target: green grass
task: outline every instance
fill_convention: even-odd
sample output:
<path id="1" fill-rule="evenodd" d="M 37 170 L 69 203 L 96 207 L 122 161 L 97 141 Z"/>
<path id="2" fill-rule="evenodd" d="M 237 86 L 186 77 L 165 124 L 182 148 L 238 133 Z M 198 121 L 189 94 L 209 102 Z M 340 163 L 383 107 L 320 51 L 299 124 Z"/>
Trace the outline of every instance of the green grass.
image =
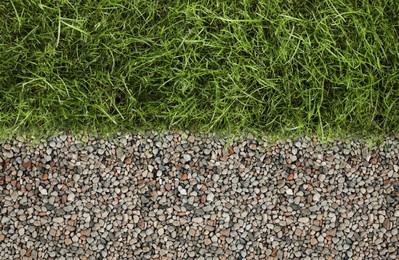
<path id="1" fill-rule="evenodd" d="M 290 136 L 314 133 L 321 137 L 354 135 L 379 136 L 398 132 L 399 123 L 399 6 L 395 0 L 367 1 L 363 0 L 309 1 L 280 0 L 272 1 L 204 1 L 50 0 L 10 0 L 0 2 L 0 131 L 2 135 L 28 133 L 39 135 L 62 131 L 85 131 L 105 133 L 127 130 L 156 129 L 233 132 L 251 132 L 263 135 Z"/>

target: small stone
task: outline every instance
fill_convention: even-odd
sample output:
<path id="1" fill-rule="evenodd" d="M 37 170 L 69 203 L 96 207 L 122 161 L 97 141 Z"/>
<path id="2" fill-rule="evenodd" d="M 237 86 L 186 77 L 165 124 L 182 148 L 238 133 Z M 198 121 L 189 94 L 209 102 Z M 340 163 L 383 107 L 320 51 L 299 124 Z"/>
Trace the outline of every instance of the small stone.
<path id="1" fill-rule="evenodd" d="M 287 195 L 293 195 L 293 190 L 291 189 L 287 189 L 286 192 Z"/>
<path id="2" fill-rule="evenodd" d="M 137 222 L 139 223 L 137 223 L 139 228 L 142 230 L 144 230 L 146 225 L 145 226 L 145 222 L 143 218 L 142 218 Z"/>
<path id="3" fill-rule="evenodd" d="M 71 245 L 73 242 L 70 238 L 66 238 L 65 241 L 64 241 L 67 246 Z"/>
<path id="4" fill-rule="evenodd" d="M 188 154 L 183 154 L 183 159 L 187 162 L 191 161 L 191 156 Z"/>
<path id="5" fill-rule="evenodd" d="M 309 218 L 305 217 L 302 217 L 297 220 L 301 223 L 307 224 L 308 222 L 309 224 Z"/>
<path id="6" fill-rule="evenodd" d="M 23 228 L 21 228 L 18 230 L 18 234 L 21 236 L 23 236 L 25 233 L 25 229 Z"/>
<path id="7" fill-rule="evenodd" d="M 230 234 L 230 229 L 224 229 L 219 233 L 222 235 L 228 237 Z"/>
<path id="8" fill-rule="evenodd" d="M 179 191 L 181 195 L 187 195 L 187 191 L 183 188 L 179 188 Z"/>
<path id="9" fill-rule="evenodd" d="M 79 239 L 76 235 L 72 237 L 72 241 L 76 243 L 77 241 L 78 243 Z"/>
<path id="10" fill-rule="evenodd" d="M 54 219 L 53 217 L 53 222 L 60 224 L 64 222 L 64 219 L 60 217 L 55 217 Z"/>
<path id="11" fill-rule="evenodd" d="M 134 223 L 138 223 L 140 219 L 139 216 L 135 215 L 133 217 L 133 221 Z"/>
<path id="12" fill-rule="evenodd" d="M 189 231 L 189 235 L 193 237 L 195 236 L 196 232 L 193 228 L 190 228 Z"/>
<path id="13" fill-rule="evenodd" d="M 5 239 L 5 235 L 0 233 L 0 241 L 4 241 Z"/>
<path id="14" fill-rule="evenodd" d="M 28 161 L 23 163 L 23 167 L 27 169 L 31 167 L 32 163 L 31 161 Z"/>
<path id="15" fill-rule="evenodd" d="M 46 173 L 45 172 L 42 176 L 42 180 L 45 181 L 49 180 L 48 179 L 48 174 Z"/>
<path id="16" fill-rule="evenodd" d="M 91 228 L 87 228 L 89 229 L 85 229 L 80 232 L 82 236 L 83 235 L 87 237 L 90 236 L 91 232 Z"/>
<path id="17" fill-rule="evenodd" d="M 64 211 L 69 212 L 73 211 L 74 209 L 75 208 L 71 205 L 67 205 L 69 206 L 64 207 Z"/>
<path id="18" fill-rule="evenodd" d="M 76 196 L 72 193 L 70 193 L 67 198 L 68 198 L 68 201 L 74 201 L 75 197 Z"/>
<path id="19" fill-rule="evenodd" d="M 40 193 L 43 195 L 48 195 L 48 194 L 47 190 L 43 188 L 39 188 Z"/>
<path id="20" fill-rule="evenodd" d="M 187 141 L 193 143 L 195 141 L 195 137 L 192 135 L 188 137 Z"/>
<path id="21" fill-rule="evenodd" d="M 103 155 L 105 152 L 105 150 L 103 149 L 98 149 L 97 152 L 99 155 Z"/>
<path id="22" fill-rule="evenodd" d="M 164 235 L 164 230 L 165 229 L 161 228 L 159 229 L 158 230 L 158 235 L 160 236 Z"/>
<path id="23" fill-rule="evenodd" d="M 206 246 L 207 245 L 210 245 L 212 242 L 209 238 L 205 238 L 204 242 Z"/>
<path id="24" fill-rule="evenodd" d="M 310 241 L 312 246 L 314 246 L 319 242 L 314 238 L 312 238 Z"/>
<path id="25" fill-rule="evenodd" d="M 214 197 L 215 197 L 213 193 L 209 193 L 207 196 L 207 200 L 209 201 L 213 201 Z"/>
<path id="26" fill-rule="evenodd" d="M 191 220 L 195 223 L 201 224 L 203 221 L 204 220 L 200 217 L 195 217 Z"/>
<path id="27" fill-rule="evenodd" d="M 399 210 L 396 210 L 394 213 L 394 217 L 399 217 Z"/>
<path id="28" fill-rule="evenodd" d="M 390 223 L 389 219 L 385 219 L 383 223 L 383 225 L 386 230 L 390 230 L 391 228 L 391 221 Z"/>
<path id="29" fill-rule="evenodd" d="M 327 235 L 331 236 L 335 236 L 336 234 L 336 229 L 334 228 L 335 229 L 331 229 L 326 232 Z"/>
<path id="30" fill-rule="evenodd" d="M 322 196 L 318 193 L 317 193 L 313 195 L 313 200 L 315 201 L 319 201 L 321 197 Z"/>

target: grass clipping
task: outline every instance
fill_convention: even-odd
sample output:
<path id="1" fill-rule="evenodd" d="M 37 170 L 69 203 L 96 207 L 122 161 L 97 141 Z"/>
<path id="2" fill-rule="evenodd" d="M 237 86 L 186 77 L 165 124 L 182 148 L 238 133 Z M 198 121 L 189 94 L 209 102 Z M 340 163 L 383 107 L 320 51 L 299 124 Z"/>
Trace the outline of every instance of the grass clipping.
<path id="1" fill-rule="evenodd" d="M 251 132 L 291 136 L 303 133 L 315 133 L 320 136 L 356 134 L 375 135 L 397 132 L 399 125 L 399 40 L 399 5 L 394 1 L 217 1 L 134 1 L 112 0 L 93 1 L 11 0 L 0 4 L 0 133 L 47 133 L 57 131 L 83 131 L 106 132 L 130 129 L 185 129 L 199 131 Z"/>

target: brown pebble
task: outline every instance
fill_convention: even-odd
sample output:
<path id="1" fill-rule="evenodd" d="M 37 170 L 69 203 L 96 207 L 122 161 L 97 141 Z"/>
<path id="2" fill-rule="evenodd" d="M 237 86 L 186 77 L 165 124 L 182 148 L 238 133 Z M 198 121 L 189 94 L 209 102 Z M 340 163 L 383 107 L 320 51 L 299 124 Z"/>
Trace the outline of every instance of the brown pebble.
<path id="1" fill-rule="evenodd" d="M 377 162 L 377 157 L 376 159 L 375 157 L 371 159 L 370 162 L 371 164 L 376 165 L 378 161 Z"/>
<path id="2" fill-rule="evenodd" d="M 331 236 L 335 236 L 336 234 L 336 228 L 332 229 L 331 229 L 326 232 L 327 235 Z"/>
<path id="3" fill-rule="evenodd" d="M 66 245 L 71 245 L 72 244 L 72 240 L 70 238 L 66 238 L 64 242 L 65 242 Z"/>
<path id="4" fill-rule="evenodd" d="M 32 162 L 30 161 L 23 163 L 23 167 L 27 169 L 31 167 Z"/>
<path id="5" fill-rule="evenodd" d="M 42 180 L 45 181 L 49 180 L 48 179 L 48 174 L 46 173 L 45 172 L 42 176 Z"/>
<path id="6" fill-rule="evenodd" d="M 29 247 L 26 251 L 25 256 L 30 257 L 31 255 L 31 250 Z"/>
<path id="7" fill-rule="evenodd" d="M 188 177 L 187 173 L 183 173 L 181 179 L 182 181 L 186 181 L 188 178 Z"/>
<path id="8" fill-rule="evenodd" d="M 205 204 L 205 203 L 207 200 L 206 194 L 205 196 L 204 194 L 201 198 L 201 203 L 204 204 Z"/>
<path id="9" fill-rule="evenodd" d="M 0 234 L 0 241 L 4 241 L 5 239 L 5 235 L 4 234 Z"/>
<path id="10" fill-rule="evenodd" d="M 171 184 L 167 183 L 166 185 L 165 183 L 165 188 L 167 191 L 171 190 Z"/>
<path id="11" fill-rule="evenodd" d="M 132 158 L 130 157 L 126 157 L 124 163 L 128 165 L 130 165 L 132 162 Z"/>
<path id="12" fill-rule="evenodd" d="M 90 236 L 91 232 L 91 228 L 87 228 L 89 229 L 85 229 L 80 232 L 82 236 L 83 235 L 87 237 Z"/>
<path id="13" fill-rule="evenodd" d="M 294 179 L 294 174 L 292 173 L 290 174 L 289 174 L 287 179 L 290 181 Z"/>
<path id="14" fill-rule="evenodd" d="M 63 195 L 62 198 L 62 203 L 65 204 L 67 200 L 67 195 Z"/>
<path id="15" fill-rule="evenodd" d="M 389 219 L 385 219 L 383 223 L 383 225 L 386 230 L 390 230 L 391 228 L 391 221 L 390 223 Z"/>
<path id="16" fill-rule="evenodd" d="M 220 234 L 226 236 L 226 237 L 230 235 L 230 229 L 224 229 L 222 230 L 221 230 Z"/>
<path id="17" fill-rule="evenodd" d="M 40 212 L 39 211 L 38 216 L 45 216 L 48 214 L 45 212 Z"/>
<path id="18" fill-rule="evenodd" d="M 180 216 L 185 216 L 187 214 L 184 212 L 178 212 L 177 215 Z"/>
<path id="19" fill-rule="evenodd" d="M 143 230 L 145 229 L 145 222 L 143 218 L 141 218 L 138 223 L 139 224 L 137 224 L 140 229 Z"/>

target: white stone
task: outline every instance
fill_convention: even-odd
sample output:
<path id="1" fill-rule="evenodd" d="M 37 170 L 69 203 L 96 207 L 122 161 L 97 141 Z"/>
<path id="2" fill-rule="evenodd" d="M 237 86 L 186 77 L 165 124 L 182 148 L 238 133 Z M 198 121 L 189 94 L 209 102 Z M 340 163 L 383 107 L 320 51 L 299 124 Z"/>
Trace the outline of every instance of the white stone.
<path id="1" fill-rule="evenodd" d="M 60 217 L 55 217 L 54 219 L 53 217 L 53 222 L 60 224 L 64 222 L 64 219 Z"/>
<path id="2" fill-rule="evenodd" d="M 75 199 L 75 195 L 72 193 L 71 192 L 68 196 L 68 201 L 73 201 Z"/>
<path id="3" fill-rule="evenodd" d="M 199 224 L 203 222 L 203 219 L 199 217 L 195 217 L 191 220 L 195 223 L 198 223 Z"/>
<path id="4" fill-rule="evenodd" d="M 183 157 L 186 162 L 189 162 L 191 160 L 191 156 L 188 154 L 183 154 Z"/>
<path id="5" fill-rule="evenodd" d="M 302 217 L 297 220 L 301 223 L 307 224 L 308 222 L 309 224 L 309 218 L 305 217 Z"/>
<path id="6" fill-rule="evenodd" d="M 207 200 L 209 201 L 213 201 L 214 197 L 215 197 L 213 193 L 211 193 L 207 195 Z"/>
<path id="7" fill-rule="evenodd" d="M 315 195 L 314 193 L 313 200 L 315 201 L 319 201 L 321 197 L 322 196 L 318 193 L 316 193 Z"/>
<path id="8" fill-rule="evenodd" d="M 181 195 L 187 195 L 187 191 L 183 188 L 179 187 L 178 189 Z"/>
<path id="9" fill-rule="evenodd" d="M 40 193 L 43 195 L 48 195 L 48 193 L 46 189 L 40 188 Z"/>

